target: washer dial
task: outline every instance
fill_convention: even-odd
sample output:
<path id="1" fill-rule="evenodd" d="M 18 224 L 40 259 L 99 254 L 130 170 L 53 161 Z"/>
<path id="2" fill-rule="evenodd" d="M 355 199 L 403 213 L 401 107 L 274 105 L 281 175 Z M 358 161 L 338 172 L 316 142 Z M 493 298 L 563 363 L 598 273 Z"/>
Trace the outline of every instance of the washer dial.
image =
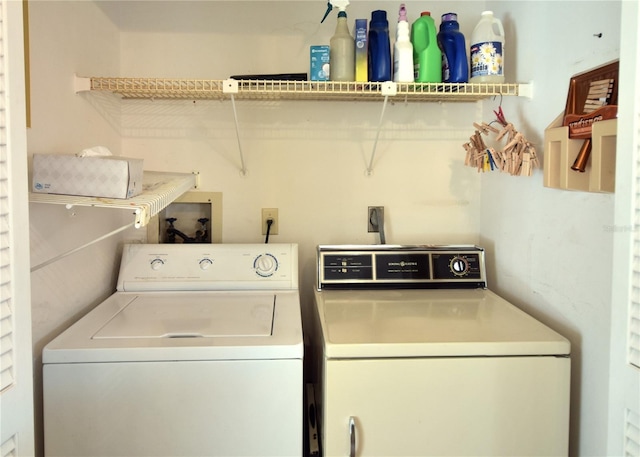
<path id="1" fill-rule="evenodd" d="M 206 270 L 210 268 L 213 264 L 213 260 L 209 258 L 204 258 L 199 261 L 199 266 L 201 270 Z"/>
<path id="2" fill-rule="evenodd" d="M 160 258 L 154 258 L 150 263 L 151 269 L 155 271 L 159 270 L 163 266 L 165 262 Z"/>
<path id="3" fill-rule="evenodd" d="M 258 256 L 254 261 L 253 267 L 256 273 L 257 274 L 262 277 L 270 277 L 277 271 L 278 267 L 278 262 L 276 257 L 269 253 L 265 253 Z"/>

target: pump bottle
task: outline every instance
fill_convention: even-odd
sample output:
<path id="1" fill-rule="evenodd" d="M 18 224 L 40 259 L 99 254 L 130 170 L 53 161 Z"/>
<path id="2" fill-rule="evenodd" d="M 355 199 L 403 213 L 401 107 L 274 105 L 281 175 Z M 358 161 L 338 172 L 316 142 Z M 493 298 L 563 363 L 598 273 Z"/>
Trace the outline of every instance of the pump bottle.
<path id="1" fill-rule="evenodd" d="M 321 22 L 324 20 L 335 5 L 339 10 L 335 32 L 333 36 L 330 40 L 330 80 L 335 81 L 355 81 L 355 41 L 348 28 L 347 19 L 346 8 L 349 4 L 349 0 L 330 0 L 324 17 Z"/>
<path id="2" fill-rule="evenodd" d="M 414 82 L 413 56 L 413 46 L 410 40 L 410 28 L 407 18 L 405 4 L 403 3 L 400 7 L 396 35 L 396 40 L 394 46 L 394 75 L 393 80 L 396 82 Z"/>

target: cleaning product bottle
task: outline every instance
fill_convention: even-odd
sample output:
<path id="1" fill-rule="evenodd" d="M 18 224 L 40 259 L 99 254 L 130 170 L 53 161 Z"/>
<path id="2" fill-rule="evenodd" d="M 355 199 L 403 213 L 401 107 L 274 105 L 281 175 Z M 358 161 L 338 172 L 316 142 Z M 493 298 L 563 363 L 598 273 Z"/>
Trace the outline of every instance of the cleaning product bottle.
<path id="1" fill-rule="evenodd" d="M 349 32 L 347 21 L 346 7 L 350 4 L 348 0 L 329 0 L 328 7 L 326 12 L 321 22 L 325 19 L 335 5 L 339 10 L 335 32 L 333 36 L 330 40 L 330 81 L 355 81 L 355 42 L 353 37 Z"/>
<path id="2" fill-rule="evenodd" d="M 368 39 L 369 71 L 369 81 L 380 82 L 391 81 L 392 75 L 392 70 L 391 51 L 387 15 L 386 11 L 380 10 L 376 10 L 372 12 L 370 23 Z"/>
<path id="3" fill-rule="evenodd" d="M 493 16 L 493 11 L 484 11 L 481 16 L 480 20 L 474 29 L 471 37 L 470 58 L 471 76 L 469 81 L 473 83 L 503 83 L 505 79 L 504 74 L 504 43 L 505 39 L 504 30 L 501 21 Z"/>
<path id="4" fill-rule="evenodd" d="M 396 82 L 414 82 L 413 65 L 413 47 L 410 40 L 410 29 L 406 14 L 405 3 L 400 6 L 396 35 L 396 40 L 394 46 L 394 57 L 393 64 L 394 75 L 393 80 Z"/>
<path id="5" fill-rule="evenodd" d="M 465 36 L 460 32 L 456 13 L 447 13 L 442 16 L 442 20 L 437 38 L 442 54 L 442 81 L 449 83 L 463 83 L 468 82 L 469 77 L 468 72 L 468 63 L 466 51 Z"/>
<path id="6" fill-rule="evenodd" d="M 437 42 L 437 33 L 435 23 L 429 12 L 425 10 L 421 15 L 412 25 L 411 30 L 411 39 L 413 47 L 414 78 L 416 82 L 442 82 L 442 61 L 441 52 Z"/>

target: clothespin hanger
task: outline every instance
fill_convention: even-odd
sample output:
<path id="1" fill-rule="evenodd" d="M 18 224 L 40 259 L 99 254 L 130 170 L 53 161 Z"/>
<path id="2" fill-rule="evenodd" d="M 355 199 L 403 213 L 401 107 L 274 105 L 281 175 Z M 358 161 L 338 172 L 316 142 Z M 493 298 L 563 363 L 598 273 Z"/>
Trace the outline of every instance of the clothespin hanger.
<path id="1" fill-rule="evenodd" d="M 506 126 L 508 122 L 507 121 L 504 115 L 504 113 L 502 107 L 503 96 L 501 92 L 500 95 L 500 102 L 498 108 L 498 109 L 493 111 L 496 116 L 496 120 L 503 126 Z M 494 95 L 494 99 L 495 101 L 495 97 Z"/>

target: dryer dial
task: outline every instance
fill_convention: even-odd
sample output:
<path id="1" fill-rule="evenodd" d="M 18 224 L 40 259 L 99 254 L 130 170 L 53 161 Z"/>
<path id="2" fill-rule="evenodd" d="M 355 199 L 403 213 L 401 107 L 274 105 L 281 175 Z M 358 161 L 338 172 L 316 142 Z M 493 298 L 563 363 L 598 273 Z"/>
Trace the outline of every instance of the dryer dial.
<path id="1" fill-rule="evenodd" d="M 456 276 L 463 276 L 469 273 L 469 264 L 468 260 L 464 257 L 460 256 L 456 256 L 451 259 L 449 266 L 452 273 Z"/>
<path id="2" fill-rule="evenodd" d="M 165 261 L 159 258 L 154 258 L 150 263 L 151 269 L 155 271 L 159 270 L 164 265 Z"/>
<path id="3" fill-rule="evenodd" d="M 259 276 L 264 277 L 270 277 L 277 271 L 278 267 L 278 262 L 276 257 L 269 253 L 265 253 L 258 256 L 254 261 L 253 267 L 255 271 Z"/>

